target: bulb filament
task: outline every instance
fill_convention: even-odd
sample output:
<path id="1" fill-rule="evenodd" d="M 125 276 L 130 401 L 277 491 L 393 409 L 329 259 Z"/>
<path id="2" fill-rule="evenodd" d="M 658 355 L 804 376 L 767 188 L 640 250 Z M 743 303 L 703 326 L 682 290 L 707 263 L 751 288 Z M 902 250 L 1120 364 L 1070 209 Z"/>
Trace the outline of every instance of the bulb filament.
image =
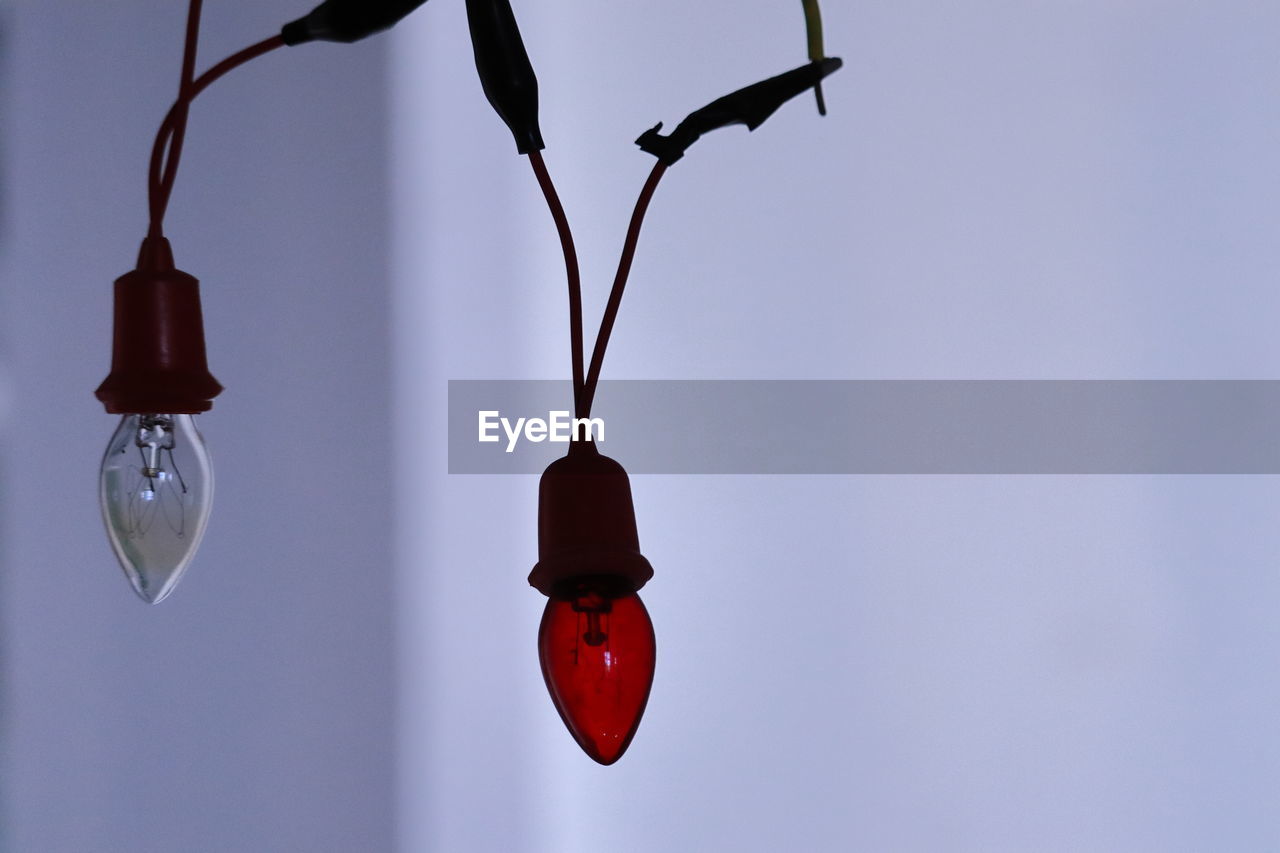
<path id="1" fill-rule="evenodd" d="M 588 591 L 575 598 L 572 605 L 573 610 L 579 614 L 580 637 L 588 646 L 597 647 L 604 644 L 608 639 L 608 615 L 612 609 L 612 603 L 610 599 L 594 591 Z"/>
<path id="2" fill-rule="evenodd" d="M 182 539 L 186 531 L 186 506 L 187 486 L 174 460 L 173 451 L 175 444 L 172 419 L 162 415 L 142 415 L 134 443 L 140 453 L 140 466 L 130 466 L 130 485 L 127 489 L 126 533 L 131 539 L 145 536 L 157 519 L 161 518 L 175 535 Z M 121 454 L 127 452 L 127 446 L 120 449 Z"/>

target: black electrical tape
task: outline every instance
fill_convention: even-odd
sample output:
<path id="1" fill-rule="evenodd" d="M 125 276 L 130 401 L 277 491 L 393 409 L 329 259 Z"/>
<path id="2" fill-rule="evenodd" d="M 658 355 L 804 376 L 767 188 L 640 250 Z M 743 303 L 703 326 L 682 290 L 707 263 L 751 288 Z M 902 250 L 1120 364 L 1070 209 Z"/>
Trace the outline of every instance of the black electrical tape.
<path id="1" fill-rule="evenodd" d="M 327 0 L 307 15 L 283 26 L 281 35 L 286 45 L 292 46 L 312 41 L 351 43 L 390 28 L 427 1 L 425 0 Z"/>
<path id="2" fill-rule="evenodd" d="M 786 101 L 811 88 L 842 66 L 842 59 L 831 57 L 813 62 L 738 90 L 714 101 L 689 115 L 667 136 L 660 135 L 661 123 L 642 134 L 635 142 L 641 149 L 655 156 L 666 165 L 675 164 L 701 135 L 718 128 L 736 124 L 745 124 L 750 131 L 756 129 Z"/>
<path id="3" fill-rule="evenodd" d="M 512 132 L 519 153 L 526 154 L 545 148 L 538 122 L 538 85 L 509 2 L 505 0 L 466 0 L 466 7 L 476 66 L 487 99 Z"/>

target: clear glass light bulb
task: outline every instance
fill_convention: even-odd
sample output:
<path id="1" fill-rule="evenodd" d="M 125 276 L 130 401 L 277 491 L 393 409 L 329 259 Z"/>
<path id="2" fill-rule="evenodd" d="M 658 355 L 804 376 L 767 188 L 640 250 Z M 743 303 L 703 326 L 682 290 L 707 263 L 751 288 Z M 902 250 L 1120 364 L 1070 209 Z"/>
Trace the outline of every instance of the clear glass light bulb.
<path id="1" fill-rule="evenodd" d="M 148 603 L 156 604 L 172 592 L 195 553 L 206 528 L 212 504 L 213 472 L 206 445 L 190 414 L 124 414 L 106 450 L 100 470 L 100 499 L 104 520 L 111 545 L 136 593 Z"/>

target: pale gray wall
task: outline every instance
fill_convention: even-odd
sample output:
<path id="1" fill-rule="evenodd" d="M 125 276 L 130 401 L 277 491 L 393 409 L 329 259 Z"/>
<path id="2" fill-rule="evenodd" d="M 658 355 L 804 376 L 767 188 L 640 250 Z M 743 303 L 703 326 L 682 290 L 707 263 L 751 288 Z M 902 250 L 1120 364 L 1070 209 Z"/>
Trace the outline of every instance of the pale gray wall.
<path id="1" fill-rule="evenodd" d="M 2 320 L 0 325 L 14 393 L 0 465 L 3 470 L 3 807 L 0 848 L 45 853 L 220 853 L 224 851 L 386 851 L 392 847 L 393 718 L 388 391 L 384 41 L 347 48 L 315 44 L 265 57 L 213 86 L 195 105 L 167 228 L 179 265 L 202 280 L 211 369 L 228 389 L 201 423 L 218 476 L 213 517 L 200 553 L 172 598 L 151 609 L 135 598 L 106 544 L 96 503 L 96 469 L 115 422 L 91 396 L 109 366 L 111 281 L 131 266 L 145 228 L 145 166 L 155 128 L 176 91 L 186 4 L 173 0 L 96 3 L 15 0 L 6 4 Z M 200 67 L 271 33 L 310 4 L 272 2 L 206 3 Z"/>

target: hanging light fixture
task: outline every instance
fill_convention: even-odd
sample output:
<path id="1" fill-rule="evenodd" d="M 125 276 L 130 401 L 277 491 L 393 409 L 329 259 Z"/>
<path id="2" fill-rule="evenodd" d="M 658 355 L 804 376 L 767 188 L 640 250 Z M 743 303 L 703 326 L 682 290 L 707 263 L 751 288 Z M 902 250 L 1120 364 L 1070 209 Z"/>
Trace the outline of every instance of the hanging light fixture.
<path id="1" fill-rule="evenodd" d="M 167 241 L 161 236 L 144 241 L 137 268 L 115 281 L 115 314 L 112 371 L 95 392 L 108 412 L 122 416 L 102 459 L 99 480 L 99 497 L 110 543 L 136 593 L 149 603 L 158 603 L 172 591 L 199 546 L 212 507 L 213 473 L 208 450 L 192 416 L 208 410 L 222 387 L 207 369 L 198 280 L 174 267 Z"/>
<path id="2" fill-rule="evenodd" d="M 640 550 L 628 476 L 619 462 L 600 454 L 591 441 L 574 439 L 567 455 L 548 466 L 540 480 L 538 529 L 539 559 L 528 582 L 548 597 L 537 638 L 542 674 L 556 709 L 577 743 L 591 759 L 609 766 L 622 756 L 635 734 L 648 701 L 655 670 L 656 641 L 652 623 L 638 592 L 654 574 Z M 841 66 L 840 59 L 822 57 L 816 0 L 804 0 L 810 39 L 811 63 L 729 94 L 690 114 L 670 135 L 660 135 L 661 124 L 641 135 L 636 144 L 658 158 L 636 202 L 588 368 L 584 363 L 581 281 L 572 233 L 542 155 L 544 144 L 538 122 L 537 82 L 508 0 L 467 0 L 467 11 L 477 69 L 487 98 L 513 134 L 518 152 L 528 156 L 561 240 L 569 291 L 570 339 L 575 419 L 588 421 L 606 350 L 632 264 L 642 223 L 657 184 L 665 173 L 703 133 L 739 122 L 753 131 L 785 101 L 812 87 L 817 93 L 820 112 L 825 113 L 819 82 Z"/>
<path id="3" fill-rule="evenodd" d="M 546 685 L 561 718 L 582 749 L 594 760 L 608 766 L 621 756 L 634 736 L 648 699 L 655 669 L 656 643 L 652 624 L 637 591 L 653 576 L 653 569 L 640 551 L 629 482 L 625 470 L 615 461 L 599 453 L 591 441 L 574 441 L 568 454 L 547 467 L 540 481 L 538 530 L 539 560 L 529 576 L 529 583 L 548 597 L 538 636 L 539 659 Z"/>
<path id="4" fill-rule="evenodd" d="M 135 591 L 146 602 L 156 604 L 171 593 L 197 551 L 212 509 L 213 471 L 208 449 L 192 416 L 209 410 L 222 387 L 208 370 L 198 281 L 175 267 L 171 247 L 163 232 L 163 221 L 176 176 L 191 102 L 209 85 L 236 67 L 277 48 L 315 41 L 352 42 L 388 28 L 426 0 L 328 0 L 304 17 L 285 25 L 280 33 L 228 57 L 197 78 L 194 72 L 202 0 L 190 0 L 178 98 L 162 123 L 153 147 L 149 172 L 150 226 L 135 269 L 115 281 L 112 371 L 95 392 L 108 413 L 122 415 L 104 453 L 99 475 L 99 501 L 111 546 Z"/>

